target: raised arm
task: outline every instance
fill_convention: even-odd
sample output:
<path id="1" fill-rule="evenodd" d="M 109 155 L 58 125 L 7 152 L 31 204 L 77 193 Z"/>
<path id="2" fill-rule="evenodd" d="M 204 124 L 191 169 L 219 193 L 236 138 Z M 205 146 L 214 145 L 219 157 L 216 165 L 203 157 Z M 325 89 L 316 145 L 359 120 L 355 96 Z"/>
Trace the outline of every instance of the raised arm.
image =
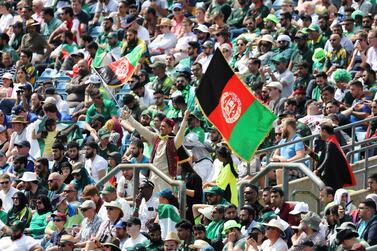
<path id="1" fill-rule="evenodd" d="M 190 113 L 187 109 L 184 114 L 184 117 L 179 129 L 176 136 L 175 137 L 174 141 L 175 145 L 176 148 L 178 149 L 183 143 L 184 138 L 184 134 L 186 129 L 188 118 L 190 114 Z"/>

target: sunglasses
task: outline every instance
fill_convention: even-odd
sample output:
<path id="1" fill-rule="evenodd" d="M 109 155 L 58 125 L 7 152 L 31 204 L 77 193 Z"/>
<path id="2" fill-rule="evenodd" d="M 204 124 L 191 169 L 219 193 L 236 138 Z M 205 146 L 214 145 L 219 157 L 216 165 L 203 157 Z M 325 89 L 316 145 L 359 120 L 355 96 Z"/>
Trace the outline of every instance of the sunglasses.
<path id="1" fill-rule="evenodd" d="M 4 185 L 9 184 L 9 181 L 3 181 L 5 182 L 0 182 L 0 185 Z"/>
<path id="2" fill-rule="evenodd" d="M 67 193 L 76 192 L 73 190 L 65 190 L 62 192 Z"/>
<path id="3" fill-rule="evenodd" d="M 57 222 L 61 222 L 65 220 L 58 218 L 56 218 L 52 221 Z"/>
<path id="4" fill-rule="evenodd" d="M 90 208 L 81 208 L 80 210 L 83 212 L 85 212 Z"/>
<path id="5" fill-rule="evenodd" d="M 12 200 L 19 200 L 19 197 L 12 197 Z"/>

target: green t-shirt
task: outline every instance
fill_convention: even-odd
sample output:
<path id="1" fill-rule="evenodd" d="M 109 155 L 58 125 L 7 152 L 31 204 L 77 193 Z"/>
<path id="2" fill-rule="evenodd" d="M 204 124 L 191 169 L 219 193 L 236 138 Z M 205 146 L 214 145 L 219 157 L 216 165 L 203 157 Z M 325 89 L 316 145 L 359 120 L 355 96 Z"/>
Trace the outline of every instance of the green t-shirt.
<path id="1" fill-rule="evenodd" d="M 103 99 L 103 105 L 101 108 L 99 113 L 97 110 L 95 104 L 92 104 L 88 109 L 86 113 L 86 122 L 89 123 L 92 121 L 92 117 L 97 114 L 102 114 L 107 122 L 110 118 L 114 116 L 118 116 L 118 110 L 115 103 L 112 101 L 107 99 Z"/>
<path id="2" fill-rule="evenodd" d="M 208 226 L 207 225 L 206 232 L 207 238 L 212 239 L 210 240 L 217 239 L 221 238 L 221 233 L 222 235 L 223 227 L 225 222 L 223 219 L 217 222 L 212 221 Z"/>

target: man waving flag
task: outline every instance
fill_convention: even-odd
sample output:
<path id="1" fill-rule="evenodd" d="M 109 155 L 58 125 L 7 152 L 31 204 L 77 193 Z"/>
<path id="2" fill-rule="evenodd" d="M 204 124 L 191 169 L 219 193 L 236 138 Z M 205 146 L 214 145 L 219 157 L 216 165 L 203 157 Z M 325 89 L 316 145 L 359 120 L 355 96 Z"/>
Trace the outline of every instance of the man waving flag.
<path id="1" fill-rule="evenodd" d="M 196 91 L 196 96 L 203 112 L 208 118 L 211 123 L 217 128 L 234 152 L 243 159 L 249 161 L 270 130 L 274 121 L 277 117 L 267 108 L 259 102 L 233 71 L 222 54 L 219 49 L 217 49 L 199 86 Z"/>

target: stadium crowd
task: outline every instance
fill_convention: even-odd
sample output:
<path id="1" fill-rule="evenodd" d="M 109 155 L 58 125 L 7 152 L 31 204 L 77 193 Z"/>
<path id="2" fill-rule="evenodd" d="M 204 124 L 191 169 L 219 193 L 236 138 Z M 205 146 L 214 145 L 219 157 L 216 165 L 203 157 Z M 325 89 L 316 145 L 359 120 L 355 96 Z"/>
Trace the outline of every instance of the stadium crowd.
<path id="1" fill-rule="evenodd" d="M 354 204 L 347 186 L 355 186 L 352 170 L 340 147 L 352 144 L 352 130 L 333 131 L 337 127 L 377 116 L 377 5 L 375 0 L 228 0 L 86 0 L 0 0 L 0 247 L 1 251 L 143 250 L 188 251 L 206 251 L 363 250 L 377 243 L 377 173 L 368 177 L 368 196 L 358 204 Z M 253 157 L 251 171 L 245 161 L 240 159 L 205 116 L 195 98 L 195 93 L 216 51 L 220 51 L 233 70 L 259 101 L 269 108 L 278 117 L 259 149 L 295 141 L 299 142 L 276 149 L 270 157 L 261 151 Z M 284 191 L 279 186 L 282 182 L 282 170 L 268 173 L 268 183 L 261 181 L 240 191 L 240 183 L 251 178 L 268 157 L 273 162 L 296 162 L 309 155 L 313 160 L 302 161 L 326 184 L 317 195 L 321 204 L 320 212 L 303 201 L 285 201 Z M 126 84 L 115 86 L 105 83 L 102 71 L 112 62 L 131 55 L 137 46 L 143 50 L 141 59 L 126 70 L 134 72 Z M 151 163 L 170 178 L 186 182 L 186 207 L 179 211 L 182 198 L 178 198 L 178 191 L 146 167 L 137 176 L 132 168 L 119 172 L 101 185 L 95 185 L 120 163 L 137 164 Z M 356 142 L 377 137 L 377 122 L 371 121 L 355 127 Z M 319 135 L 312 150 L 300 139 L 310 135 Z M 290 171 L 288 179 L 293 180 L 304 177 L 300 171 Z M 218 103 L 208 92 L 208 102 Z M 139 187 L 134 187 L 134 176 L 139 178 Z M 377 151 L 371 149 L 368 156 L 374 156 Z M 115 78 L 122 73 L 115 71 Z"/>

